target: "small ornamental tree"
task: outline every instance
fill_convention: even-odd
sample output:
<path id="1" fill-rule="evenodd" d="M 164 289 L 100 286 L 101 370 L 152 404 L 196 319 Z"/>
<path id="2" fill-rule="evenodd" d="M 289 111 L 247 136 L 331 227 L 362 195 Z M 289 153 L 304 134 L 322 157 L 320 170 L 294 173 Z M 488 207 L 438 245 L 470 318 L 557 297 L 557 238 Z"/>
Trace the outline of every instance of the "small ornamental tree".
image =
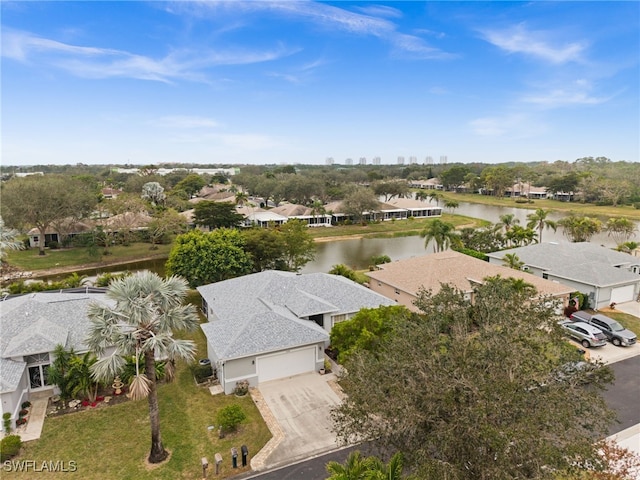
<path id="1" fill-rule="evenodd" d="M 223 432 L 231 432 L 236 430 L 239 424 L 243 422 L 246 418 L 246 415 L 240 406 L 236 404 L 232 404 L 224 407 L 219 411 L 216 417 L 216 422 L 221 428 Z"/>

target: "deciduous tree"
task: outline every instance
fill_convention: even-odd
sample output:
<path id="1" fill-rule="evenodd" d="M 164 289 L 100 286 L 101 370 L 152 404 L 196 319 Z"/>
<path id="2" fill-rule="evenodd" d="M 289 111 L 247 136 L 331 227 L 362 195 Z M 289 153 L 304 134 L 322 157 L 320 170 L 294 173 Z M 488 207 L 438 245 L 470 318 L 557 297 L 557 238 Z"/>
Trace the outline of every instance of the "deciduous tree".
<path id="1" fill-rule="evenodd" d="M 244 250 L 245 242 L 244 238 L 238 230 L 221 228 L 212 232 L 206 233 L 199 230 L 193 230 L 177 237 L 166 264 L 166 270 L 169 275 L 177 275 L 186 279 L 192 287 L 203 285 L 244 275 L 252 272 L 252 264 L 250 255 Z"/>
<path id="2" fill-rule="evenodd" d="M 599 393 L 612 379 L 610 369 L 598 363 L 588 363 L 570 375 L 558 375 L 566 365 L 580 360 L 579 352 L 567 346 L 548 300 L 533 298 L 529 289 L 521 289 L 510 280 L 497 278 L 486 281 L 475 289 L 473 304 L 459 291 L 444 284 L 437 294 L 421 291 L 415 305 L 424 313 L 419 321 L 398 322 L 373 351 L 362 349 L 349 356 L 340 383 L 346 395 L 345 400 L 333 413 L 335 428 L 342 440 L 372 441 L 384 451 L 401 451 L 420 478 L 490 479 L 549 478 L 550 472 L 566 470 L 578 461 L 587 462 L 599 456 L 593 438 L 605 437 L 614 416 Z M 590 381 L 589 389 L 582 384 Z"/>
<path id="3" fill-rule="evenodd" d="M 203 226 L 212 230 L 218 228 L 235 228 L 239 227 L 244 217 L 236 211 L 234 203 L 226 202 L 202 201 L 196 204 L 194 210 L 194 223 L 199 226 Z"/>
<path id="4" fill-rule="evenodd" d="M 284 261 L 289 271 L 299 271 L 302 267 L 315 258 L 315 243 L 309 232 L 306 222 L 296 219 L 291 219 L 278 228 L 282 235 L 285 247 L 284 252 Z"/>
<path id="5" fill-rule="evenodd" d="M 0 205 L 2 216 L 10 227 L 30 229 L 35 226 L 39 232 L 39 255 L 45 255 L 45 233 L 54 221 L 67 218 L 78 220 L 88 214 L 97 202 L 97 195 L 86 183 L 68 176 L 56 175 L 32 175 L 24 178 L 15 178 L 3 183 L 1 192 L 2 200 Z"/>

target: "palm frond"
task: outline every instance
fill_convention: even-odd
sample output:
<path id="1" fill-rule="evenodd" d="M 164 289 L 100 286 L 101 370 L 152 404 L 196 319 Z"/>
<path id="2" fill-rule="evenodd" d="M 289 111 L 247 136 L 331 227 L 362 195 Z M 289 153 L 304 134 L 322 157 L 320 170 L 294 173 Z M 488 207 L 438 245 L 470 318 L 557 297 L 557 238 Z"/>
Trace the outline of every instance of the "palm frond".
<path id="1" fill-rule="evenodd" d="M 150 390 L 151 382 L 144 374 L 138 374 L 133 377 L 130 386 L 130 398 L 133 400 L 139 400 L 145 398 L 149 395 Z"/>
<path id="2" fill-rule="evenodd" d="M 91 365 L 91 374 L 94 379 L 99 382 L 108 382 L 120 374 L 126 364 L 126 360 L 115 352 L 111 355 L 100 359 Z"/>
<path id="3" fill-rule="evenodd" d="M 177 339 L 173 339 L 170 343 L 167 348 L 167 354 L 168 358 L 173 359 L 181 358 L 187 361 L 193 360 L 196 352 L 196 346 L 194 342 L 190 340 Z"/>

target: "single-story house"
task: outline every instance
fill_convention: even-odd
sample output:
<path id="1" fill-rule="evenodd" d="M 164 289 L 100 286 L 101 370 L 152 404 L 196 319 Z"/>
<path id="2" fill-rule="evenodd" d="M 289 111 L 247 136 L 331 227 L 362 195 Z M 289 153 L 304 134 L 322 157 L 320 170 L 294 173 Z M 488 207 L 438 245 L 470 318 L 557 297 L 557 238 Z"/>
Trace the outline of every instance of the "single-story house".
<path id="1" fill-rule="evenodd" d="M 106 289 L 94 288 L 84 288 L 61 292 L 57 291 L 33 293 L 5 298 L 0 302 L 0 388 L 0 413 L 11 413 L 13 421 L 17 418 L 23 402 L 29 399 L 30 393 L 54 393 L 54 386 L 49 383 L 47 377 L 47 369 L 53 360 L 53 351 L 58 344 L 64 345 L 67 349 L 73 348 L 78 354 L 88 351 L 85 341 L 88 332 L 89 322 L 87 314 L 88 306 L 93 302 L 110 303 L 105 294 Z"/>
<path id="2" fill-rule="evenodd" d="M 438 178 L 433 178 L 425 180 L 413 180 L 408 182 L 411 188 L 415 188 L 435 190 L 443 190 L 444 188 L 442 184 Z"/>
<path id="3" fill-rule="evenodd" d="M 267 381 L 320 370 L 324 364 L 324 349 L 329 345 L 329 334 L 334 324 L 349 319 L 362 308 L 375 308 L 382 305 L 393 305 L 393 301 L 343 277 L 323 273 L 301 274 L 279 271 L 266 271 L 198 287 L 203 300 L 203 309 L 209 322 L 200 325 L 207 339 L 207 354 L 225 392 L 232 393 L 237 382 L 247 380 L 252 387 Z"/>
<path id="4" fill-rule="evenodd" d="M 407 211 L 407 216 L 416 218 L 437 217 L 442 215 L 442 208 L 438 206 L 433 206 L 422 201 L 410 198 L 394 198 L 385 203 L 393 208 L 403 209 Z"/>
<path id="5" fill-rule="evenodd" d="M 488 254 L 490 263 L 500 265 L 505 254 L 515 254 L 521 262 L 525 262 L 522 269 L 539 277 L 564 284 L 588 296 L 590 306 L 597 309 L 605 307 L 613 303 L 621 303 L 635 300 L 640 290 L 640 258 L 587 242 L 572 243 L 564 242 L 549 242 L 495 252 Z"/>
<path id="6" fill-rule="evenodd" d="M 298 219 L 303 221 L 310 227 L 316 227 L 321 226 L 328 227 L 333 226 L 331 222 L 332 218 L 330 214 L 315 212 L 312 208 L 302 205 L 285 203 L 271 209 L 270 211 L 285 216 L 290 219 Z"/>
<path id="7" fill-rule="evenodd" d="M 523 280 L 533 285 L 540 296 L 551 296 L 557 298 L 562 305 L 566 305 L 573 288 L 500 265 L 494 265 L 482 260 L 454 251 L 446 251 L 437 253 L 395 261 L 390 263 L 379 265 L 377 270 L 364 273 L 370 278 L 369 288 L 415 311 L 419 310 L 413 305 L 421 288 L 435 293 L 439 292 L 442 284 L 449 284 L 463 292 L 466 299 L 473 301 L 474 288 L 483 283 L 486 277 L 500 276 L 505 279 L 510 277 Z"/>

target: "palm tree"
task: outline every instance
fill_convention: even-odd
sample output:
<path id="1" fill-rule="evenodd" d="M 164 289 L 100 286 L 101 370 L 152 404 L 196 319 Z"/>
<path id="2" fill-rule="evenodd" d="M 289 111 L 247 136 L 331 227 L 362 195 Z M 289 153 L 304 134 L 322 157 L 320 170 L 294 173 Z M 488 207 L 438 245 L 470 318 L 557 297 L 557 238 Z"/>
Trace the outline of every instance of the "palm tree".
<path id="1" fill-rule="evenodd" d="M 369 464 L 370 472 L 366 475 L 367 480 L 400 480 L 407 479 L 410 477 L 405 477 L 402 472 L 404 467 L 403 456 L 400 452 L 396 452 L 392 457 L 387 464 L 386 464 L 376 457 L 370 457 L 366 460 Z"/>
<path id="2" fill-rule="evenodd" d="M 420 234 L 421 237 L 425 238 L 425 247 L 426 249 L 430 241 L 434 240 L 434 252 L 438 252 L 446 250 L 453 243 L 455 243 L 458 238 L 455 231 L 455 226 L 450 223 L 444 222 L 438 219 L 435 219 L 430 221 Z"/>
<path id="3" fill-rule="evenodd" d="M 524 262 L 520 260 L 516 253 L 506 253 L 502 258 L 504 266 L 508 266 L 509 268 L 517 270 L 521 270 L 524 265 Z"/>
<path id="4" fill-rule="evenodd" d="M 415 193 L 415 199 L 421 201 L 422 201 L 426 200 L 429 196 L 430 195 L 426 192 L 421 190 Z"/>
<path id="5" fill-rule="evenodd" d="M 442 197 L 443 197 L 442 194 L 441 194 L 437 192 L 432 192 L 428 194 L 429 198 L 429 202 L 430 204 L 432 200 L 435 200 L 436 201 L 436 205 L 439 206 L 439 202 Z"/>
<path id="6" fill-rule="evenodd" d="M 314 218 L 314 222 L 317 226 L 317 216 L 321 216 L 326 214 L 326 210 L 323 203 L 319 200 L 314 200 L 311 206 L 311 214 L 312 214 Z"/>
<path id="7" fill-rule="evenodd" d="M 66 407 L 66 403 L 73 397 L 73 386 L 69 372 L 71 368 L 71 361 L 75 354 L 73 350 L 66 350 L 64 346 L 60 344 L 57 344 L 53 352 L 54 359 L 51 363 L 48 369 L 48 379 L 51 384 L 56 385 L 59 390 L 59 396 L 64 407 Z"/>
<path id="8" fill-rule="evenodd" d="M 92 351 L 101 356 L 107 348 L 115 347 L 112 353 L 97 361 L 91 369 L 95 380 L 109 382 L 122 372 L 129 357 L 144 358 L 144 375 L 138 370 L 131 384 L 130 392 L 134 400 L 147 396 L 151 429 L 151 449 L 148 459 L 150 463 L 159 463 L 169 455 L 162 444 L 160 429 L 155 365 L 156 355 L 170 361 L 180 358 L 188 360 L 193 358 L 196 348 L 192 341 L 174 338 L 174 331 L 181 330 L 193 331 L 198 327 L 198 319 L 195 307 L 190 304 L 182 305 L 188 290 L 188 284 L 183 278 L 173 276 L 165 280 L 150 271 L 143 271 L 111 283 L 105 295 L 115 303 L 114 307 L 95 303 L 89 309 L 89 317 L 92 321 L 87 342 Z"/>
<path id="9" fill-rule="evenodd" d="M 547 218 L 550 212 L 545 210 L 541 208 L 537 208 L 535 212 L 527 215 L 527 228 L 538 229 L 538 243 L 542 243 L 542 233 L 544 228 L 551 228 L 555 232 L 557 229 L 557 223 Z"/>
<path id="10" fill-rule="evenodd" d="M 7 250 L 20 250 L 24 248 L 24 244 L 16 239 L 19 234 L 18 230 L 6 228 L 2 217 L 0 217 L 0 260 L 3 260 Z"/>
<path id="11" fill-rule="evenodd" d="M 73 355 L 69 362 L 69 369 L 68 373 L 73 396 L 81 395 L 82 397 L 87 398 L 90 402 L 94 402 L 97 396 L 98 382 L 92 374 L 92 367 L 97 361 L 95 355 L 90 351 L 81 356 Z"/>
<path id="12" fill-rule="evenodd" d="M 498 224 L 502 227 L 504 227 L 505 232 L 508 232 L 512 227 L 520 222 L 520 220 L 519 219 L 514 216 L 516 215 L 509 213 L 511 214 L 507 214 L 501 215 L 499 217 L 500 223 Z"/>
<path id="13" fill-rule="evenodd" d="M 459 207 L 459 202 L 454 200 L 448 200 L 444 202 L 445 209 L 446 208 L 448 208 L 452 212 L 457 208 Z"/>
<path id="14" fill-rule="evenodd" d="M 360 451 L 353 451 L 347 458 L 345 464 L 342 464 L 335 461 L 331 461 L 326 465 L 326 469 L 330 476 L 325 480 L 365 480 L 369 467 L 369 463 L 367 459 L 363 457 Z"/>
<path id="15" fill-rule="evenodd" d="M 235 201 L 236 205 L 241 206 L 248 202 L 248 195 L 244 192 L 242 191 L 238 191 L 235 195 Z"/>

